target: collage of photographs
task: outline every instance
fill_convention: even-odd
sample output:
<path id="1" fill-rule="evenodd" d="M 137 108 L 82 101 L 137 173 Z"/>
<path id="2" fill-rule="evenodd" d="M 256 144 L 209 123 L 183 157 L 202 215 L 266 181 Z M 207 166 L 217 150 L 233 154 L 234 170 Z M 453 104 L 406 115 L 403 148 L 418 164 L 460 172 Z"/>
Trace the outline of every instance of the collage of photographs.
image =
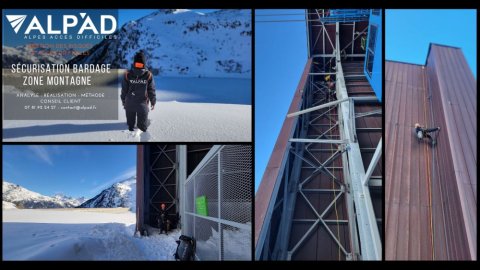
<path id="1" fill-rule="evenodd" d="M 477 261 L 477 9 L 332 9 L 2 9 L 2 262 L 17 261 L 448 261 Z"/>

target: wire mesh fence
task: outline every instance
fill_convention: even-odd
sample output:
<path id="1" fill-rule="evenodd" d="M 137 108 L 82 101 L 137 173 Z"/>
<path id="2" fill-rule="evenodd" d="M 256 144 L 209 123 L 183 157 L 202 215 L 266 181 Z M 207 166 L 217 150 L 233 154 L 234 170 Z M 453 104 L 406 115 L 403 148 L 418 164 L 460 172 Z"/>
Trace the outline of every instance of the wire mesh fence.
<path id="1" fill-rule="evenodd" d="M 208 160 L 200 165 L 185 182 L 186 201 L 184 233 L 192 236 L 196 239 L 197 245 L 196 257 L 200 260 L 251 260 L 252 246 L 251 240 L 252 196 L 252 186 L 253 182 L 252 173 L 252 151 L 251 146 L 237 145 L 227 145 L 215 149 L 213 154 L 206 157 Z"/>

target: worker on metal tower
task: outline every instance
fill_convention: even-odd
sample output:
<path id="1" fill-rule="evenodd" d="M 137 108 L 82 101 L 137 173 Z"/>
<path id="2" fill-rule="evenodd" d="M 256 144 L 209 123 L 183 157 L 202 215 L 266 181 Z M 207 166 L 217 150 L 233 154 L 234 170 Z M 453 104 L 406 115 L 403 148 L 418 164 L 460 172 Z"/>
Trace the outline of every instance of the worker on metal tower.
<path id="1" fill-rule="evenodd" d="M 325 77 L 325 82 L 327 87 L 327 91 L 328 97 L 332 99 L 335 98 L 336 95 L 335 90 L 335 83 L 331 77 L 332 76 L 328 75 L 326 76 Z"/>
<path id="2" fill-rule="evenodd" d="M 429 138 L 432 142 L 432 146 L 436 144 L 436 140 L 432 138 L 432 136 L 428 133 L 432 133 L 440 130 L 440 127 L 432 128 L 426 128 L 422 126 L 418 123 L 416 123 L 415 126 L 415 132 L 418 139 L 419 140 L 421 140 L 425 138 Z"/>

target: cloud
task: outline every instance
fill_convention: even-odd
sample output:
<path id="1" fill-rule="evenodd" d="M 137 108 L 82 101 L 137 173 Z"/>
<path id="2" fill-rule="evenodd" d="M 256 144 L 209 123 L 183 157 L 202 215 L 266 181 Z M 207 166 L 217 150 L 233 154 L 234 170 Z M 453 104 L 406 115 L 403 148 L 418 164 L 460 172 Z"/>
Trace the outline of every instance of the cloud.
<path id="1" fill-rule="evenodd" d="M 27 147 L 35 154 L 36 158 L 37 157 L 42 161 L 52 166 L 53 164 L 53 162 L 50 154 L 48 151 L 46 146 L 38 145 L 31 145 Z"/>
<path id="2" fill-rule="evenodd" d="M 89 191 L 92 194 L 96 194 L 116 183 L 127 179 L 133 176 L 136 176 L 136 166 L 133 166 L 110 180 L 99 185 L 98 186 L 96 181 L 93 183 L 96 185 L 95 187 Z"/>

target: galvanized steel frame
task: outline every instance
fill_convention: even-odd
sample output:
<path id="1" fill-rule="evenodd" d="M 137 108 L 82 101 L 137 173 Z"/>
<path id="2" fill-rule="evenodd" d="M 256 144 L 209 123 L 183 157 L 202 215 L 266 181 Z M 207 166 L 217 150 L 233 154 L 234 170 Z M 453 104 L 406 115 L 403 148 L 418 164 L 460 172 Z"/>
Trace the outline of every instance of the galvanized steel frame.
<path id="1" fill-rule="evenodd" d="M 287 176 L 284 185 L 284 195 L 282 203 L 284 207 L 278 238 L 282 239 L 276 247 L 277 252 L 273 252 L 277 259 L 284 259 L 291 260 L 293 255 L 300 247 L 317 226 L 323 226 L 347 259 L 381 260 L 382 247 L 368 187 L 368 182 L 381 154 L 381 139 L 378 145 L 371 163 L 366 174 L 364 168 L 359 145 L 356 139 L 355 118 L 377 114 L 382 114 L 379 110 L 355 115 L 354 108 L 355 99 L 360 102 L 376 102 L 370 97 L 352 99 L 348 95 L 343 72 L 341 52 L 339 37 L 339 22 L 336 23 L 335 54 L 336 68 L 334 72 L 321 72 L 309 73 L 309 76 L 336 75 L 336 90 L 337 100 L 335 101 L 311 107 L 304 106 L 302 110 L 288 115 L 288 117 L 305 116 L 314 111 L 330 107 L 326 112 L 316 117 L 316 119 L 323 116 L 335 107 L 338 112 L 339 121 L 334 125 L 340 127 L 340 139 L 325 138 L 327 131 L 315 138 L 294 137 L 288 140 L 296 146 L 291 152 L 295 159 L 305 162 L 315 169 L 307 178 L 300 182 L 295 182 L 296 192 L 288 192 L 289 180 Z M 298 145 L 308 143 L 308 147 L 315 143 L 333 143 L 338 145 L 338 150 L 322 163 L 315 158 L 317 165 L 298 153 Z M 327 222 L 336 222 L 349 223 L 351 241 L 352 245 L 348 252 L 341 242 L 327 226 Z M 291 218 L 297 192 L 307 203 L 317 218 L 310 220 L 295 220 Z M 316 209 L 310 202 L 305 194 L 307 192 L 315 192 L 319 193 L 332 192 L 338 192 L 328 206 L 321 214 Z M 288 233 L 292 222 L 314 222 L 295 245 L 284 254 L 289 242 L 284 240 L 289 238 Z M 328 176 L 342 188 L 338 189 L 303 189 L 304 185 L 320 172 Z M 325 220 L 325 216 L 336 202 L 342 195 L 346 196 L 348 211 L 348 220 Z M 345 182 L 338 181 L 326 166 L 338 157 L 342 158 Z M 325 91 L 310 80 L 311 84 L 315 86 L 318 91 Z M 332 57 L 332 55 L 314 55 L 314 57 Z M 311 154 L 307 147 L 301 149 Z M 308 98 L 306 90 L 304 98 Z M 302 117 L 300 121 L 305 121 Z"/>
<path id="2" fill-rule="evenodd" d="M 334 54 L 322 54 L 310 55 L 310 49 L 308 53 L 310 58 L 323 58 L 322 70 L 314 72 L 312 67 L 308 76 L 308 82 L 303 91 L 302 105 L 298 112 L 291 113 L 287 117 L 295 117 L 295 123 L 277 180 L 267 215 L 266 222 L 260 233 L 255 256 L 257 259 L 282 260 L 290 260 L 295 253 L 317 226 L 324 226 L 331 237 L 348 260 L 382 260 L 382 247 L 376 218 L 374 213 L 368 185 L 382 185 L 381 180 L 371 176 L 381 154 L 381 140 L 376 149 L 366 175 L 358 142 L 356 138 L 355 118 L 368 116 L 383 113 L 378 111 L 355 114 L 353 104 L 378 103 L 378 98 L 370 96 L 348 97 L 342 66 L 342 52 L 359 37 L 352 36 L 352 40 L 345 48 L 341 49 L 339 39 L 339 23 L 335 23 L 336 29 L 335 46 L 326 32 L 324 23 L 319 21 L 323 29 L 319 31 L 317 35 L 323 35 L 323 47 L 325 52 L 325 34 L 334 49 Z M 338 120 L 332 128 L 337 127 L 340 132 L 340 138 L 327 138 L 326 131 L 314 138 L 306 138 L 306 127 L 315 120 L 326 115 L 331 109 L 338 109 Z M 320 100 L 314 103 L 308 98 L 314 91 L 324 93 L 327 89 L 313 82 L 313 76 L 336 75 L 336 101 L 322 104 L 326 100 Z M 337 144 L 337 150 L 323 163 L 315 158 L 315 162 L 306 159 L 304 154 L 313 154 L 308 147 L 313 144 L 326 144 Z M 319 213 L 309 201 L 305 193 L 315 193 L 336 192 L 334 198 L 323 212 Z M 337 189 L 307 189 L 303 186 L 314 176 L 319 173 L 323 173 L 341 187 Z M 348 220 L 341 219 L 335 220 L 324 218 L 333 205 L 342 195 L 346 198 Z M 316 215 L 316 219 L 293 219 L 293 212 L 295 207 L 297 195 L 304 199 Z M 350 250 L 347 250 L 327 226 L 332 223 L 348 224 L 350 236 Z M 292 248 L 288 249 L 291 227 L 294 222 L 313 223 L 302 237 Z M 327 166 L 335 159 L 342 159 L 343 183 L 335 178 Z M 271 226 L 269 222 L 270 217 L 279 207 L 283 207 L 278 231 L 276 235 L 271 235 Z M 299 174 L 303 161 L 316 170 L 303 180 L 299 180 Z M 327 71 L 324 63 L 335 59 L 336 67 L 334 71 Z M 309 112 L 329 108 L 327 111 L 311 120 Z M 310 48 L 310 30 L 307 26 L 307 43 Z M 273 250 L 269 250 L 270 239 L 275 239 Z M 346 56 L 356 57 L 365 57 L 352 52 Z M 283 178 L 283 190 L 278 189 Z M 277 202 L 277 196 L 283 194 L 283 196 Z M 288 165 L 293 159 L 293 167 Z M 363 184 L 366 178 L 367 185 Z M 368 31 L 366 27 L 362 32 Z"/>

